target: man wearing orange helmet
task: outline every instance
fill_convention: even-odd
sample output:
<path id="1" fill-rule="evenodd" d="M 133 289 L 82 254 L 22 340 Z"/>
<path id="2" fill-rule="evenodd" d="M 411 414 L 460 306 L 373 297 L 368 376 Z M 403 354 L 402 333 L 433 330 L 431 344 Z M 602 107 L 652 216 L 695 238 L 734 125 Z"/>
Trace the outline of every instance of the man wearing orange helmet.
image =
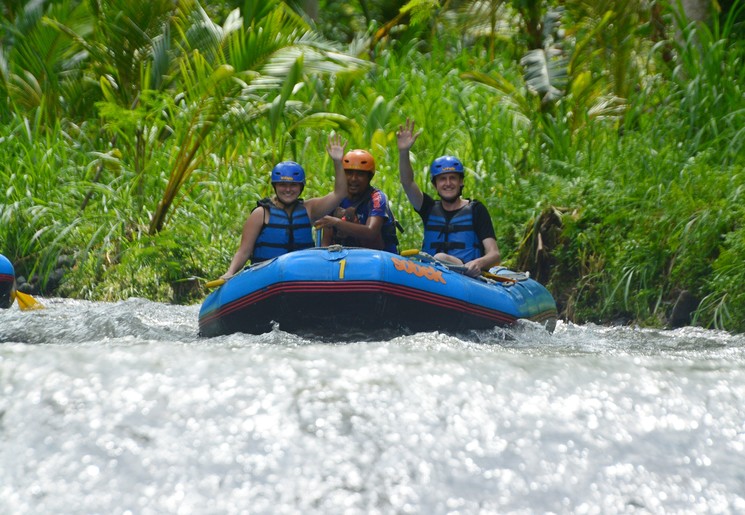
<path id="1" fill-rule="evenodd" d="M 393 253 L 397 253 L 398 240 L 396 234 L 397 223 L 391 211 L 386 195 L 380 190 L 370 185 L 375 173 L 375 164 L 373 156 L 368 151 L 356 149 L 346 153 L 342 160 L 347 182 L 347 195 L 342 201 L 334 215 L 321 218 L 315 225 L 324 229 L 323 244 L 327 246 L 333 243 L 348 246 L 361 247 L 384 250 Z"/>
<path id="2" fill-rule="evenodd" d="M 465 265 L 467 275 L 477 277 L 484 271 L 500 263 L 500 255 L 492 222 L 486 207 L 476 200 L 465 199 L 461 196 L 464 183 L 464 168 L 460 160 L 452 156 L 441 156 L 434 160 L 430 168 L 431 181 L 441 199 L 436 200 L 422 191 L 414 181 L 409 152 L 421 132 L 414 132 L 414 122 L 407 119 L 405 125 L 400 127 L 397 136 L 399 152 L 399 166 L 400 180 L 408 199 L 421 218 L 424 224 L 424 239 L 422 245 L 423 250 L 439 260 L 459 265 Z"/>

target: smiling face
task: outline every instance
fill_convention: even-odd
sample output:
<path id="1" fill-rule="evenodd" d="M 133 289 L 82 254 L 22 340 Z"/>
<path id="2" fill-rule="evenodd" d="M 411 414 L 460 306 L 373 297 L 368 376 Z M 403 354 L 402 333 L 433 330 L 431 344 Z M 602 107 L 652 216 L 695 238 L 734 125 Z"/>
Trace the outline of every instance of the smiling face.
<path id="1" fill-rule="evenodd" d="M 281 182 L 273 183 L 274 189 L 278 200 L 285 205 L 289 205 L 295 202 L 301 194 L 303 188 L 303 184 L 294 182 L 289 182 L 285 183 Z"/>
<path id="2" fill-rule="evenodd" d="M 464 182 L 463 175 L 453 172 L 449 173 L 443 173 L 434 177 L 434 185 L 441 199 L 447 202 L 452 202 L 460 196 Z"/>
<path id="3" fill-rule="evenodd" d="M 366 171 L 358 170 L 345 170 L 345 176 L 346 174 L 348 196 L 353 199 L 363 194 L 368 189 L 371 179 L 371 173 Z"/>

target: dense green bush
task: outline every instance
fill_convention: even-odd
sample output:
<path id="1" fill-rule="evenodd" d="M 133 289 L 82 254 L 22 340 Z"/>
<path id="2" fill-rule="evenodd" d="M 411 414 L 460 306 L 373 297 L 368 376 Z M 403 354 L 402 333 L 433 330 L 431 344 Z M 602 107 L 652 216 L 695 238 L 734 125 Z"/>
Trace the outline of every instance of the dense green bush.
<path id="1" fill-rule="evenodd" d="M 517 11 L 506 2 L 459 3 L 445 10 L 423 1 L 364 13 L 356 4 L 329 2 L 316 26 L 346 45 L 324 39 L 283 2 L 244 2 L 231 16 L 232 2 L 213 2 L 205 13 L 196 2 L 157 2 L 137 19 L 122 17 L 129 3 L 100 2 L 105 15 L 88 10 L 89 2 L 34 3 L 25 13 L 4 11 L 0 82 L 0 180 L 5 192 L 0 208 L 0 251 L 15 262 L 20 274 L 47 276 L 64 255 L 75 262 L 58 294 L 104 300 L 141 296 L 160 300 L 199 301 L 203 281 L 223 274 L 236 247 L 243 222 L 258 200 L 270 193 L 267 177 L 274 163 L 290 157 L 304 164 L 310 178 L 305 197 L 321 195 L 332 189 L 332 166 L 323 149 L 329 132 L 341 131 L 351 148 L 369 148 L 379 165 L 374 184 L 387 192 L 405 228 L 401 248 L 417 248 L 421 239 L 421 225 L 398 185 L 395 130 L 409 117 L 424 131 L 411 152 L 417 181 L 428 190 L 427 169 L 432 159 L 447 152 L 460 156 L 467 168 L 466 195 L 482 199 L 492 215 L 506 265 L 528 269 L 554 292 L 565 318 L 575 321 L 665 323 L 678 294 L 685 290 L 702 302 L 695 323 L 745 331 L 743 199 L 745 148 L 745 42 L 735 37 L 743 1 L 709 25 L 689 24 L 674 15 L 674 4 L 654 11 L 639 7 L 632 24 L 608 3 L 540 2 L 540 11 Z M 133 40 L 115 24 L 140 23 L 146 38 Z M 531 31 L 536 13 L 543 17 L 543 40 Z M 335 18 L 353 20 L 354 33 L 337 29 Z M 123 50 L 136 43 L 130 54 L 105 51 L 113 45 Z M 491 5 L 493 17 L 477 9 Z M 40 68 L 34 55 L 45 56 Z"/>

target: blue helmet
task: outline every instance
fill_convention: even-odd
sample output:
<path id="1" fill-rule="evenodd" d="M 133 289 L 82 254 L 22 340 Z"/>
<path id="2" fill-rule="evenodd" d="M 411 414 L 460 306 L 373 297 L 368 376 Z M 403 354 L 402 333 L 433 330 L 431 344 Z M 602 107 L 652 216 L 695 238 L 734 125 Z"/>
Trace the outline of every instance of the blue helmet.
<path id="1" fill-rule="evenodd" d="M 431 181 L 434 183 L 436 177 L 441 174 L 446 173 L 458 173 L 464 177 L 464 169 L 463 165 L 459 159 L 453 156 L 446 155 L 437 158 L 432 163 L 430 169 Z"/>
<path id="2" fill-rule="evenodd" d="M 10 260 L 5 257 L 4 255 L 0 254 L 0 274 L 14 277 L 14 269 L 12 264 Z"/>
<path id="3" fill-rule="evenodd" d="M 283 161 L 274 166 L 271 173 L 271 184 L 280 183 L 299 183 L 304 185 L 306 181 L 304 169 L 297 163 L 293 161 Z"/>
<path id="4" fill-rule="evenodd" d="M 4 256 L 0 254 L 0 308 L 5 309 L 9 308 L 13 304 L 15 293 L 15 275 L 13 266 L 9 260 Z"/>

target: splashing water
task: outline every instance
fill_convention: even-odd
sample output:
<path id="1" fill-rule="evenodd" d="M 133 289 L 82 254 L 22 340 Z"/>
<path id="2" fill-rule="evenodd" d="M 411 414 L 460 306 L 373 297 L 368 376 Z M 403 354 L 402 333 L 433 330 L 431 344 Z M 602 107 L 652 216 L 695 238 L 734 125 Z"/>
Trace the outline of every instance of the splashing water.
<path id="1" fill-rule="evenodd" d="M 138 299 L 114 304 L 50 299 L 43 311 L 21 312 L 14 308 L 0 313 L 0 513 L 27 514 L 62 513 L 540 513 L 735 513 L 745 509 L 745 337 L 691 327 L 672 331 L 560 324 L 552 336 L 529 323 L 510 331 L 484 332 L 466 340 L 433 332 L 364 343 L 350 338 L 330 343 L 304 339 L 277 329 L 260 336 L 239 334 L 209 339 L 197 338 L 197 306 L 169 306 Z"/>

